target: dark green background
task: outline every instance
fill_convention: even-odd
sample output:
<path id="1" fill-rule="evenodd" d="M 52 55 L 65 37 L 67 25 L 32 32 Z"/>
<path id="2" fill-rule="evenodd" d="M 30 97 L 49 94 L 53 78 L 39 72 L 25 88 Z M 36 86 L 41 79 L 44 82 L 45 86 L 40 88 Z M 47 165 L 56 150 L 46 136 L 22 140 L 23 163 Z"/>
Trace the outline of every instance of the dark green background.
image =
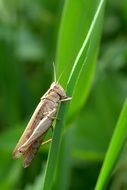
<path id="1" fill-rule="evenodd" d="M 7 190 L 31 189 L 39 184 L 39 175 L 41 175 L 47 158 L 48 149 L 48 145 L 42 148 L 33 162 L 31 167 L 25 170 L 22 167 L 21 160 L 13 161 L 11 153 L 16 143 L 43 93 L 48 89 L 50 84 L 53 80 L 53 68 L 52 63 L 55 59 L 55 53 L 58 33 L 64 2 L 55 0 L 34 1 L 32 0 L 12 1 L 6 0 L 0 7 L 0 189 Z M 99 170 L 114 127 L 121 109 L 123 101 L 127 94 L 127 4 L 126 0 L 117 1 L 113 0 L 107 3 L 105 15 L 98 62 L 93 85 L 87 101 L 85 105 L 74 120 L 72 129 L 69 131 L 73 134 L 73 143 L 72 168 L 69 180 L 70 189 L 76 190 L 81 189 L 92 190 L 95 185 Z M 111 190 L 116 190 L 115 185 L 120 188 L 122 183 L 127 189 L 127 184 L 124 180 L 127 176 L 127 167 L 122 167 L 127 165 L 127 154 L 125 150 L 121 165 L 116 169 L 115 174 L 110 183 Z"/>

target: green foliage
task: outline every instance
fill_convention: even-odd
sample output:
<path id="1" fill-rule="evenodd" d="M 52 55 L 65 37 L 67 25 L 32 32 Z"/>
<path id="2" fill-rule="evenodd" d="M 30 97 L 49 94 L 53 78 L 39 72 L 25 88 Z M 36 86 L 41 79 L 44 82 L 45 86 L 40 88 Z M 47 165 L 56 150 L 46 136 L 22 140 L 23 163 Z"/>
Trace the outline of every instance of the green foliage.
<path id="1" fill-rule="evenodd" d="M 126 135 L 126 124 L 122 125 L 127 118 L 122 114 L 114 133 L 113 131 L 124 101 L 127 95 L 127 76 L 126 78 L 127 68 L 126 62 L 127 54 L 126 20 L 127 10 L 127 6 L 126 1 L 117 1 L 113 0 L 107 3 L 105 16 L 104 18 L 105 4 L 105 0 L 99 0 L 91 1 L 82 0 L 50 1 L 52 0 L 38 1 L 29 0 L 17 1 L 11 1 L 7 0 L 0 3 L 0 84 L 1 88 L 0 95 L 0 152 L 1 156 L 0 163 L 0 188 L 4 190 L 51 190 L 84 189 L 91 190 L 95 188 L 96 183 L 102 186 L 97 185 L 96 189 L 103 190 L 105 182 L 107 185 L 106 189 L 114 190 L 127 189 L 127 184 L 125 179 L 127 178 L 127 168 L 126 145 L 121 151 Z M 59 120 L 56 123 L 53 135 L 53 141 L 51 145 L 42 146 L 30 167 L 25 170 L 22 166 L 22 160 L 13 160 L 11 155 L 14 148 L 41 96 L 49 87 L 53 77 L 53 61 L 55 62 L 57 78 L 59 82 L 66 90 L 68 95 L 72 97 L 71 102 L 62 103 L 58 115 Z M 105 160 L 99 176 L 100 169 L 103 159 Z M 104 20 L 103 34 L 101 34 L 103 23 L 103 16 Z M 102 39 L 100 49 L 99 46 L 100 38 Z M 99 53 L 99 58 L 97 62 L 98 51 Z M 47 137 L 51 136 L 51 131 Z"/>

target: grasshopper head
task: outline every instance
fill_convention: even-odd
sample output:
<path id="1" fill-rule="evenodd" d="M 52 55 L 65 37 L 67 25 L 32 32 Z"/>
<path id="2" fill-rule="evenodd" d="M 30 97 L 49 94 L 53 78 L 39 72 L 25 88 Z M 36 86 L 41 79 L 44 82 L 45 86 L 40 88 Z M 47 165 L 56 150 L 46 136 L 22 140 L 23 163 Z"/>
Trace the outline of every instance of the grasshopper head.
<path id="1" fill-rule="evenodd" d="M 67 96 L 65 91 L 61 85 L 56 82 L 53 82 L 51 85 L 51 89 L 55 92 L 60 96 L 60 99 L 64 101 L 65 99 L 65 101 L 70 99 L 72 99 Z"/>

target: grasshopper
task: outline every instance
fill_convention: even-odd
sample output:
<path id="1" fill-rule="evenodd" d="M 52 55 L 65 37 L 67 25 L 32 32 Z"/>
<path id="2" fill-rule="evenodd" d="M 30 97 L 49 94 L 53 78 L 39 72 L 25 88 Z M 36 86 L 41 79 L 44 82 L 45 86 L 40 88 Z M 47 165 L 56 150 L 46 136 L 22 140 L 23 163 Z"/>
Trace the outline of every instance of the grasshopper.
<path id="1" fill-rule="evenodd" d="M 24 168 L 28 167 L 32 161 L 39 148 L 41 145 L 42 144 L 46 144 L 46 143 L 51 141 L 52 139 L 47 140 L 49 141 L 44 141 L 44 138 L 47 132 L 51 127 L 52 129 L 52 124 L 56 116 L 60 102 L 70 100 L 71 98 L 67 96 L 65 91 L 62 87 L 58 82 L 53 82 L 50 87 L 48 91 L 42 96 L 40 101 L 31 118 L 26 128 L 18 142 L 13 152 L 13 158 L 19 158 L 22 154 L 23 156 L 23 164 Z"/>

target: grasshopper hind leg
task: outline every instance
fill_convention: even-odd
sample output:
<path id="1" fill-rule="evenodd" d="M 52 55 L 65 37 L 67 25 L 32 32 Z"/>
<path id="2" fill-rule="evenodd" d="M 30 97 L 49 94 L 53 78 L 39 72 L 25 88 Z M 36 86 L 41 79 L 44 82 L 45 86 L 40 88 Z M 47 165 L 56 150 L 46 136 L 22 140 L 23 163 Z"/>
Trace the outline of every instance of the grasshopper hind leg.
<path id="1" fill-rule="evenodd" d="M 43 142 L 42 142 L 41 146 L 42 145 L 46 144 L 52 141 L 52 138 L 49 139 Z M 51 126 L 52 133 L 54 130 L 54 129 L 52 125 Z"/>
<path id="2" fill-rule="evenodd" d="M 51 138 L 47 140 L 42 143 L 41 145 L 44 145 L 52 141 L 52 138 Z"/>

